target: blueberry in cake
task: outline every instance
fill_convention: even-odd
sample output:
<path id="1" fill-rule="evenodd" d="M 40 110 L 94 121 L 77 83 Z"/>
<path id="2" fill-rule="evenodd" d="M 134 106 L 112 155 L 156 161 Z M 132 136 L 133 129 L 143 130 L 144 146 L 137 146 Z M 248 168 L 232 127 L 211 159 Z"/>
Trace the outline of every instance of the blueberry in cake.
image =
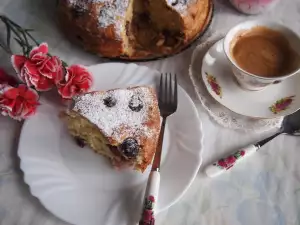
<path id="1" fill-rule="evenodd" d="M 158 137 L 160 129 L 160 115 L 155 90 L 150 87 L 144 86 L 138 86 L 125 89 L 116 89 L 105 91 L 97 91 L 84 94 L 76 97 L 72 108 L 61 113 L 61 118 L 65 121 L 71 135 L 75 137 L 77 144 L 80 146 L 88 145 L 97 153 L 104 155 L 110 159 L 115 168 L 132 167 L 136 170 L 143 172 L 151 162 L 155 152 Z"/>

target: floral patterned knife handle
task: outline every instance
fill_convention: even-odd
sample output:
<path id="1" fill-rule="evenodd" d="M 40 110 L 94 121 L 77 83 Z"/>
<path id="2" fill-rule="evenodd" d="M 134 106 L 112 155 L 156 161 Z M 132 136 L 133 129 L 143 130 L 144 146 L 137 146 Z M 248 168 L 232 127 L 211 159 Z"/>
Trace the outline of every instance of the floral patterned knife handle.
<path id="1" fill-rule="evenodd" d="M 259 149 L 265 144 L 284 132 L 283 128 L 280 131 L 269 137 L 253 145 L 248 146 L 229 155 L 225 157 L 220 159 L 212 164 L 206 167 L 205 171 L 208 177 L 214 177 L 230 169 L 239 162 L 243 159 L 255 152 Z"/>
<path id="2" fill-rule="evenodd" d="M 207 176 L 212 177 L 219 175 L 225 171 L 230 169 L 231 168 L 237 163 L 247 156 L 248 156 L 257 151 L 259 147 L 258 147 L 255 145 L 251 145 L 247 147 L 237 151 L 236 152 L 225 157 L 220 159 L 207 167 L 205 170 Z"/>

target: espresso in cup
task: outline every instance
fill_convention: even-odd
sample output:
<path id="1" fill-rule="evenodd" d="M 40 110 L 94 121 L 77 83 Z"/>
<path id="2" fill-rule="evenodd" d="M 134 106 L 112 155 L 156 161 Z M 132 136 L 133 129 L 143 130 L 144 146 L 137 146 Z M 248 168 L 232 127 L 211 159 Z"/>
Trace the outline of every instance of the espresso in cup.
<path id="1" fill-rule="evenodd" d="M 251 29 L 240 33 L 232 40 L 231 45 L 231 55 L 232 57 L 240 68 L 250 73 L 258 76 L 267 77 L 277 77 L 286 75 L 296 70 L 299 66 L 299 57 L 295 51 L 291 47 L 288 41 L 285 36 L 281 33 L 277 31 L 262 26 L 258 26 Z"/>
<path id="2" fill-rule="evenodd" d="M 234 76 L 241 87 L 247 90 L 255 91 L 263 89 L 270 85 L 276 84 L 300 73 L 300 36 L 284 25 L 272 21 L 262 20 L 252 20 L 243 22 L 237 25 L 230 30 L 225 37 L 223 43 L 224 52 L 229 61 Z"/>

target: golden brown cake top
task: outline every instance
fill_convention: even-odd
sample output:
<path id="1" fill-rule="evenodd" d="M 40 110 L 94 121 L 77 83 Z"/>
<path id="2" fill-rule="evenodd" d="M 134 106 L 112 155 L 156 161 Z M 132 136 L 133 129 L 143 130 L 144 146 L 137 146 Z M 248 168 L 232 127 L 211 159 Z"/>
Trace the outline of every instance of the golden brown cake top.
<path id="1" fill-rule="evenodd" d="M 139 86 L 126 89 L 117 89 L 106 91 L 100 91 L 88 93 L 77 97 L 75 99 L 73 110 L 77 112 L 86 118 L 92 123 L 96 125 L 109 140 L 113 144 L 121 143 L 126 137 L 134 137 L 138 139 L 150 138 L 158 133 L 159 119 L 159 114 L 156 97 L 155 93 L 153 89 L 145 86 Z M 153 120 L 157 120 L 155 128 L 153 126 Z"/>
<path id="2" fill-rule="evenodd" d="M 94 12 L 89 14 L 98 20 L 99 27 L 103 28 L 107 28 L 110 26 L 114 26 L 115 31 L 117 38 L 121 38 L 121 32 L 125 30 L 125 16 L 127 11 L 130 4 L 130 0 L 66 0 L 71 8 L 76 11 L 80 13 L 89 12 Z M 166 2 L 170 7 L 182 14 L 185 14 L 189 5 L 196 2 L 198 0 L 160 0 Z"/>
<path id="3" fill-rule="evenodd" d="M 129 0 L 67 0 L 67 1 L 71 7 L 75 10 L 83 12 L 95 11 L 97 12 L 90 15 L 92 16 L 96 16 L 100 27 L 104 28 L 108 28 L 109 26 L 113 25 L 118 38 L 121 38 L 121 31 L 124 30 L 124 22 L 126 11 L 129 5 Z M 90 9 L 93 8 L 93 10 Z"/>

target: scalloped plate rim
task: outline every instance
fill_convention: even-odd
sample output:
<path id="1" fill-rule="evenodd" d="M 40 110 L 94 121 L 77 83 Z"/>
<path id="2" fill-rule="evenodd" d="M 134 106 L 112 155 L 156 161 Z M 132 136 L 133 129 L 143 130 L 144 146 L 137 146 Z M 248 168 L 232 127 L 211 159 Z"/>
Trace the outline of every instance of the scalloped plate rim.
<path id="1" fill-rule="evenodd" d="M 208 84 L 207 80 L 205 76 L 203 67 L 205 58 L 209 51 L 214 48 L 223 41 L 224 38 L 221 38 L 211 45 L 211 46 L 203 56 L 202 63 L 201 71 L 197 71 L 201 74 L 200 75 L 203 83 L 206 88 L 206 89 L 211 96 L 219 103 L 230 110 L 240 115 L 255 119 L 272 119 L 292 114 L 300 109 L 300 105 L 297 106 L 292 109 L 288 108 L 277 114 L 269 112 L 268 116 L 264 116 L 252 115 L 248 113 L 243 113 L 233 109 L 234 108 L 227 106 L 229 105 L 224 104 L 224 95 L 221 99 L 214 91 L 212 91 Z M 192 59 L 196 59 L 195 58 L 198 53 L 199 49 L 197 48 L 198 46 L 194 49 L 192 56 Z M 248 94 L 255 93 L 261 93 L 266 90 L 264 89 L 265 90 L 250 92 L 252 91 L 248 91 Z M 192 62 L 190 66 L 191 68 L 192 73 L 195 73 L 194 68 L 193 70 L 192 64 L 195 62 Z M 220 75 L 210 74 L 217 78 Z M 289 79 L 297 79 L 296 75 L 293 77 Z M 267 108 L 269 107 L 276 102 L 275 100 L 274 102 L 267 107 L 267 104 L 266 107 Z M 284 81 L 280 84 L 276 84 L 279 85 L 283 85 Z M 226 66 L 230 66 L 228 61 Z M 222 85 L 222 89 L 224 90 L 224 88 Z M 205 71 L 205 72 L 209 72 L 210 71 Z M 298 99 L 300 96 L 297 96 Z M 300 76 L 299 73 L 298 76 Z M 282 98 L 284 97 L 283 95 Z M 289 96 L 284 96 L 287 97 Z"/>
<path id="2" fill-rule="evenodd" d="M 184 96 L 188 101 L 194 114 L 198 121 L 198 130 L 200 135 L 199 140 L 199 145 L 198 154 L 190 152 L 192 154 L 197 157 L 198 163 L 193 172 L 190 176 L 190 180 L 189 181 L 184 187 L 180 194 L 172 201 L 169 202 L 169 204 L 162 208 L 161 208 L 159 212 L 163 211 L 167 209 L 171 206 L 175 204 L 186 192 L 196 177 L 199 169 L 202 163 L 203 143 L 204 136 L 203 134 L 202 125 L 199 114 L 195 105 L 190 97 L 183 88 L 179 86 L 179 88 Z M 48 206 L 47 203 L 47 199 L 46 201 L 42 198 L 39 197 L 39 194 L 37 194 L 33 187 L 30 186 L 30 182 L 31 183 L 28 179 L 28 175 L 26 173 L 26 169 L 23 161 L 22 160 L 23 154 L 19 147 L 18 148 L 18 156 L 20 159 L 20 167 L 24 174 L 24 180 L 26 184 L 28 184 L 31 194 L 39 199 L 43 205 L 48 211 L 53 212 Z M 25 121 L 22 128 L 19 141 L 19 145 L 21 143 L 23 134 L 24 134 L 24 127 L 25 129 L 29 121 Z M 123 63 L 117 63 L 109 62 L 107 63 L 100 64 L 89 66 L 88 68 L 90 69 L 96 67 L 105 65 L 110 64 L 125 64 Z M 147 70 L 151 69 L 145 66 L 141 66 L 131 63 L 126 65 L 128 66 L 132 66 L 133 65 L 137 67 L 142 67 Z M 61 216 L 54 214 L 57 216 L 61 219 L 65 221 L 70 223 L 74 223 L 74 221 L 71 221 L 61 217 Z"/>

